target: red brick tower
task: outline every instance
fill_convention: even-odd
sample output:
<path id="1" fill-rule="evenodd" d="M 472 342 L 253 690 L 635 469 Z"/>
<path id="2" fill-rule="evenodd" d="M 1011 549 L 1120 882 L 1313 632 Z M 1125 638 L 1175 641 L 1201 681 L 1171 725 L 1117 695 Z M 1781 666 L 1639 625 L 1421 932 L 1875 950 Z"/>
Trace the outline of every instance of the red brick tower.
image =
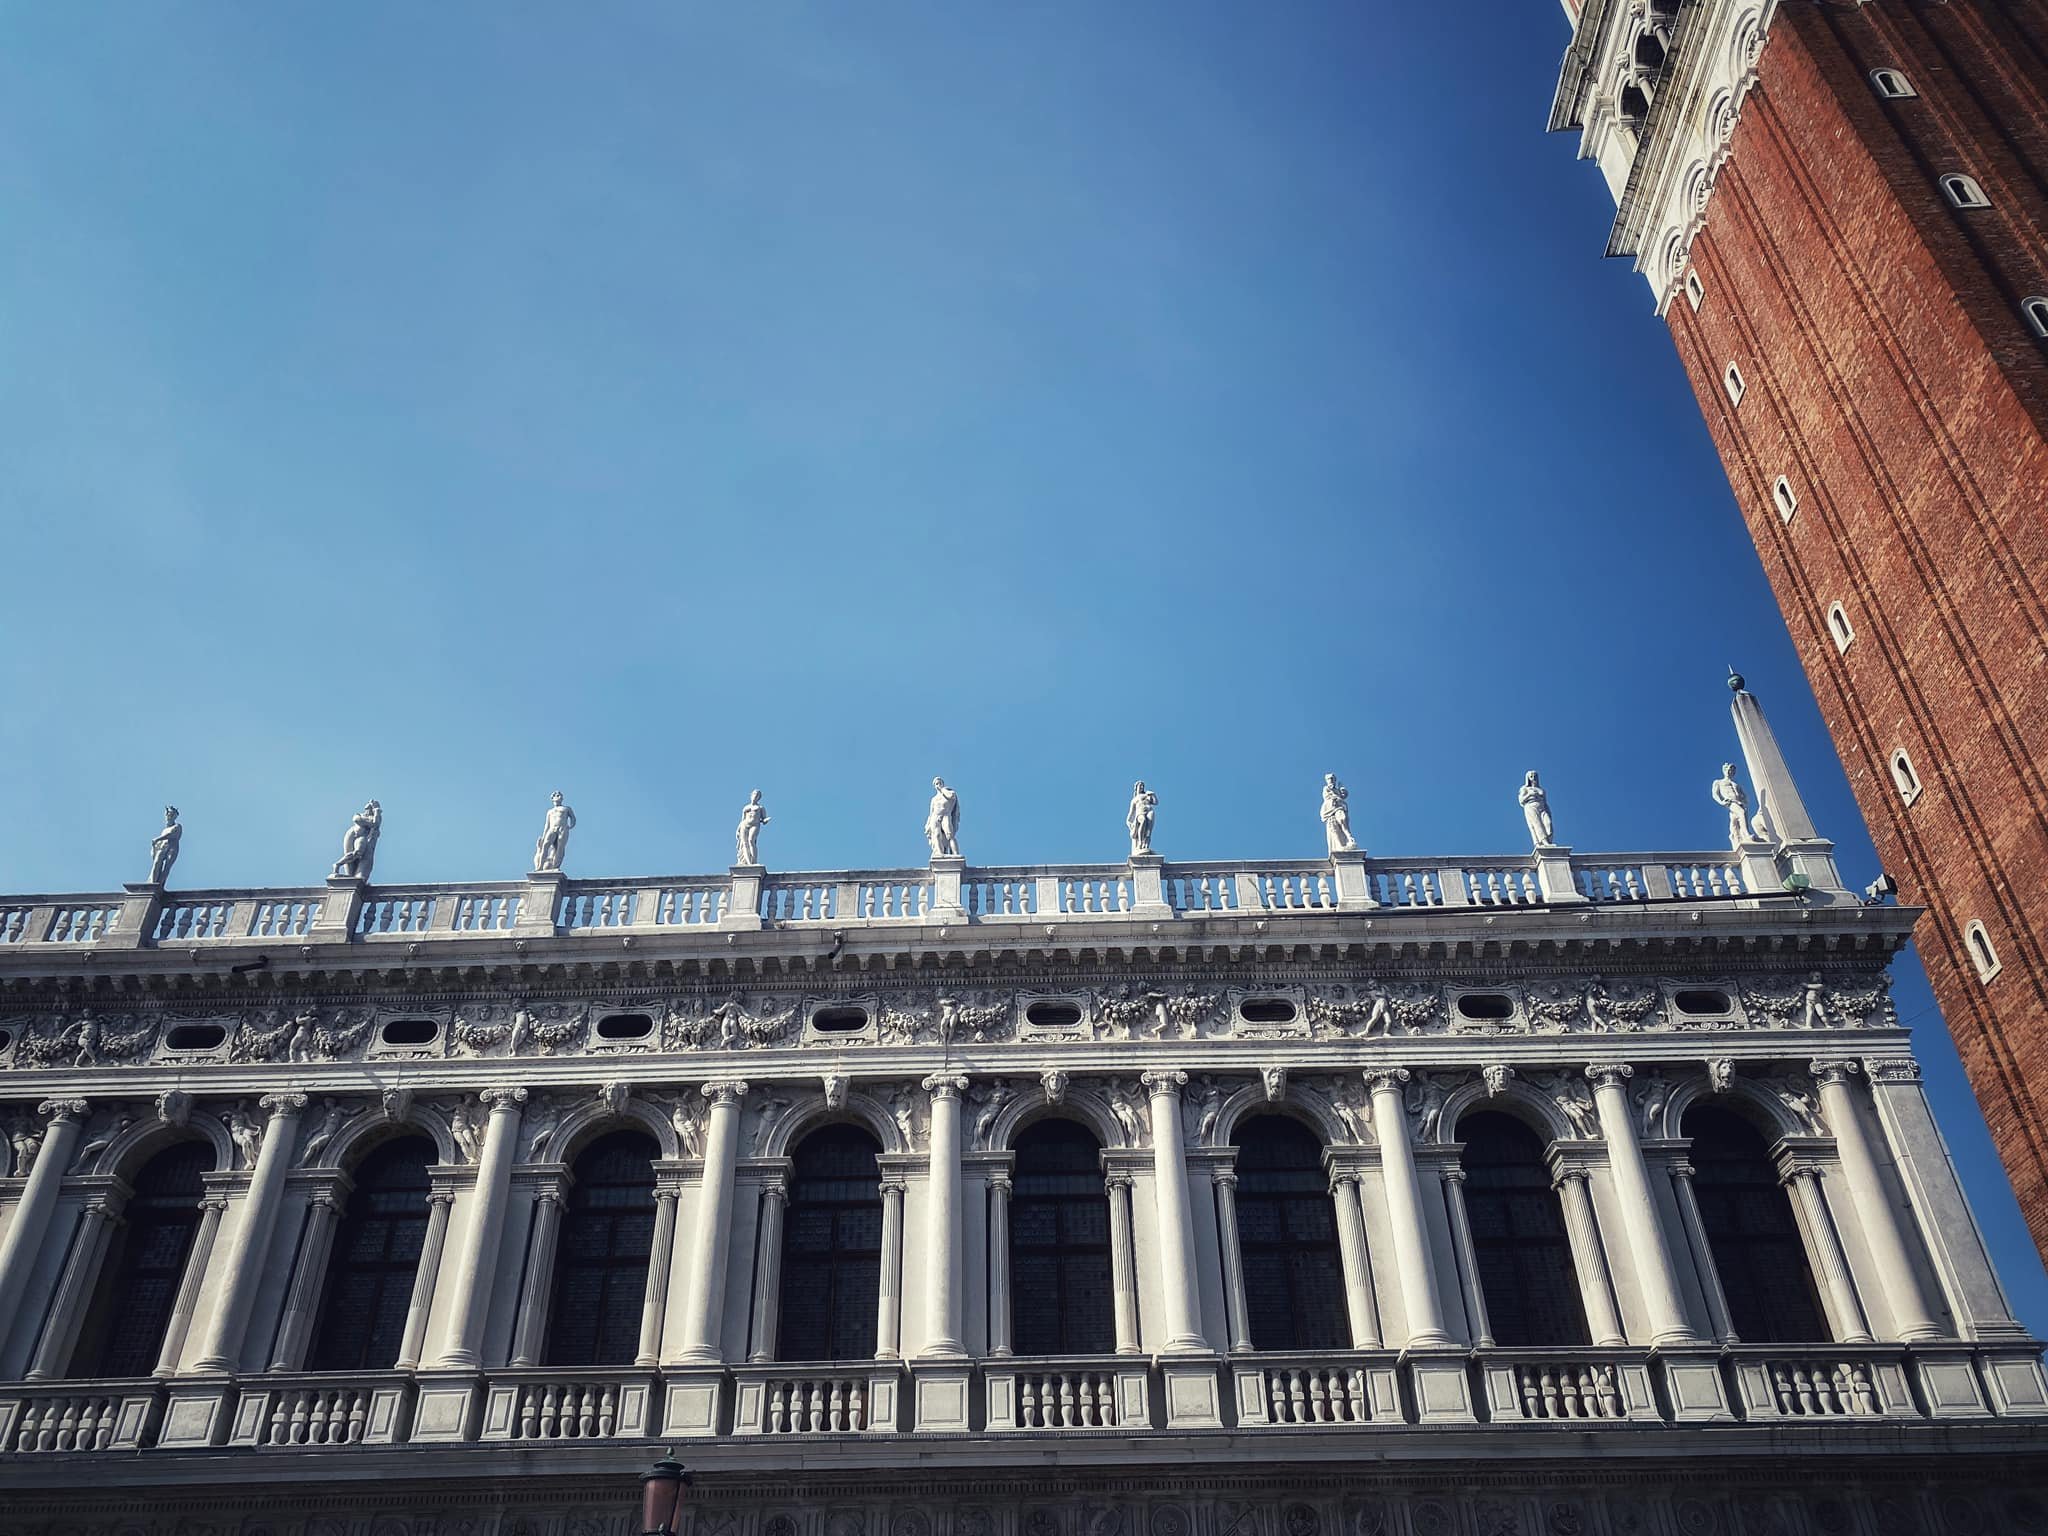
<path id="1" fill-rule="evenodd" d="M 1906 899 L 1932 909 L 1918 936 L 1939 999 L 2037 1242 L 2048 1253 L 2048 441 L 2048 0 L 1564 0 L 1573 29 L 1550 126 L 1581 130 L 1582 155 L 1600 163 L 1618 206 L 1608 254 L 1629 256 L 1650 281 L 1879 849 Z"/>

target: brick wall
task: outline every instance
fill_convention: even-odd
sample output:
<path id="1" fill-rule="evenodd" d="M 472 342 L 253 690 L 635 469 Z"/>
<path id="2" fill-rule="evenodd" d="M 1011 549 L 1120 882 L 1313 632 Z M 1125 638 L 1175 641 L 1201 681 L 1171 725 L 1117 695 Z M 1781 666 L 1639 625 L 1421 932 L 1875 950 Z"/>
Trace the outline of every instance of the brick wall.
<path id="1" fill-rule="evenodd" d="M 2019 300 L 2048 292 L 2048 3 L 1853 3 L 1783 4 L 1693 255 L 1706 295 L 1697 314 L 1682 295 L 1669 310 L 1674 339 L 1879 849 L 1907 899 L 1932 909 L 1919 935 L 1930 976 L 2038 1244 L 2048 1253 L 2048 346 L 2028 329 Z M 1982 921 L 2004 969 L 1986 985 L 1965 953 L 1964 923 Z M 1968 212 L 1950 207 L 1936 181 L 1947 170 L 1973 175 L 1993 206 Z M 1889 759 L 1904 747 L 1925 789 L 1910 807 L 1894 784 Z M 1868 79 L 1876 67 L 1902 69 L 1918 95 L 1883 100 Z M 1789 524 L 1774 507 L 1773 484 L 1784 475 L 1799 499 Z M 1839 651 L 1826 615 L 1840 601 L 1856 638 Z M 1748 385 L 1739 407 L 1731 403 L 1722 376 L 1732 360 Z"/>

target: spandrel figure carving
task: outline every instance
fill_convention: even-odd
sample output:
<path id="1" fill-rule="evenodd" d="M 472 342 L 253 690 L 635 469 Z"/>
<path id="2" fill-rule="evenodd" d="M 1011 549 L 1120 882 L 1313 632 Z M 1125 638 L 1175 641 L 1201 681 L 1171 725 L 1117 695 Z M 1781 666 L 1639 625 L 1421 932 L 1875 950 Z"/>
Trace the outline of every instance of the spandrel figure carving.
<path id="1" fill-rule="evenodd" d="M 71 1172 L 82 1172 L 90 1170 L 100 1156 L 117 1140 L 133 1121 L 133 1116 L 121 1115 L 97 1135 L 84 1142 L 73 1161 Z"/>
<path id="2" fill-rule="evenodd" d="M 551 809 L 547 812 L 542 833 L 537 840 L 533 868 L 535 872 L 549 872 L 562 870 L 570 833 L 578 823 L 575 814 L 564 802 L 563 792 L 557 790 L 551 795 Z"/>
<path id="3" fill-rule="evenodd" d="M 1130 852 L 1133 857 L 1152 854 L 1151 842 L 1158 801 L 1156 793 L 1149 791 L 1144 781 L 1136 781 L 1127 812 L 1126 823 L 1130 841 Z"/>
<path id="4" fill-rule="evenodd" d="M 1554 823 L 1546 792 L 1540 784 L 1537 772 L 1532 770 L 1527 773 L 1518 793 L 1518 801 L 1522 809 L 1529 834 L 1535 847 L 1555 846 Z"/>
<path id="5" fill-rule="evenodd" d="M 755 789 L 742 811 L 736 830 L 736 864 L 740 866 L 755 866 L 759 865 L 758 842 L 760 831 L 770 820 L 762 804 L 762 791 Z"/>
<path id="6" fill-rule="evenodd" d="M 331 874 L 337 878 L 352 878 L 367 881 L 371 875 L 376 847 L 381 831 L 382 814 L 380 802 L 373 800 L 354 816 L 345 835 L 341 856 L 332 867 Z"/>
<path id="7" fill-rule="evenodd" d="M 481 1136 L 466 1105 L 459 1104 L 450 1112 L 449 1127 L 450 1135 L 462 1160 L 472 1164 L 478 1161 L 481 1149 Z"/>
<path id="8" fill-rule="evenodd" d="M 253 1167 L 261 1150 L 262 1131 L 244 1109 L 238 1106 L 228 1112 L 224 1121 L 241 1166 Z"/>
<path id="9" fill-rule="evenodd" d="M 958 793 L 944 783 L 942 778 L 934 777 L 933 792 L 924 829 L 932 857 L 959 857 L 958 836 L 960 809 Z"/>
<path id="10" fill-rule="evenodd" d="M 151 841 L 151 861 L 148 883 L 159 886 L 165 883 L 178 856 L 183 830 L 179 818 L 179 809 L 173 805 L 166 805 L 165 810 L 165 826 Z"/>
<path id="11" fill-rule="evenodd" d="M 24 1177 L 31 1169 L 42 1143 L 42 1132 L 32 1121 L 22 1118 L 15 1121 L 9 1132 L 9 1140 L 13 1155 L 12 1174 L 16 1177 Z"/>
<path id="12" fill-rule="evenodd" d="M 299 1159 L 300 1166 L 312 1166 L 322 1152 L 332 1141 L 348 1117 L 348 1113 L 331 1098 L 326 1098 L 321 1118 L 307 1137 Z"/>
<path id="13" fill-rule="evenodd" d="M 1735 764 L 1724 763 L 1721 777 L 1714 782 L 1711 792 L 1714 802 L 1726 811 L 1728 818 L 1728 832 L 1731 848 L 1739 849 L 1748 838 L 1747 801 L 1744 791 L 1735 777 Z"/>
<path id="14" fill-rule="evenodd" d="M 1331 853 L 1354 851 L 1357 845 L 1352 832 L 1347 788 L 1331 773 L 1326 773 L 1323 782 L 1320 815 L 1325 828 L 1327 851 Z"/>

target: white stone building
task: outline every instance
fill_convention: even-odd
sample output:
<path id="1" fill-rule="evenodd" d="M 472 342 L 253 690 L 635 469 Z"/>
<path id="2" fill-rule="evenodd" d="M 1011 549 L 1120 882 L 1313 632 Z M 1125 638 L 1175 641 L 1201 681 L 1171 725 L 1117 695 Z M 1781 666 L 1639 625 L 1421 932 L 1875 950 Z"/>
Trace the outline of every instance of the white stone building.
<path id="1" fill-rule="evenodd" d="M 637 1471 L 670 1445 L 697 1471 L 688 1529 L 703 1536 L 1683 1536 L 2048 1530 L 2047 1391 L 2037 1345 L 2011 1317 L 1889 1004 L 1886 971 L 1916 916 L 1846 892 L 1751 697 L 1736 694 L 1736 723 L 1763 833 L 1724 852 L 1586 857 L 1548 840 L 1521 857 L 1384 861 L 1343 845 L 1322 861 L 983 868 L 946 853 L 913 870 L 583 881 L 554 868 L 496 885 L 377 886 L 345 873 L 316 888 L 0 898 L 0 1531 L 215 1536 L 589 1536 L 633 1530 Z"/>

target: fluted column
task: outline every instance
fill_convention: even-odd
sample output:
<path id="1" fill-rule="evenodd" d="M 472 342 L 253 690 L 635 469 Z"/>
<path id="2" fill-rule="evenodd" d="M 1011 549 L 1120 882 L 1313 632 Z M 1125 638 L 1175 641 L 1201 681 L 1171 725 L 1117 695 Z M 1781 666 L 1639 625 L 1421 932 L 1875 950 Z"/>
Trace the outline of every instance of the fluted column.
<path id="1" fill-rule="evenodd" d="M 1141 1076 L 1150 1098 L 1155 1197 L 1167 1334 L 1164 1353 L 1203 1353 L 1209 1348 L 1201 1330 L 1199 1291 L 1195 1266 L 1192 1215 L 1187 1194 L 1185 1154 L 1182 1138 L 1180 1091 L 1188 1079 L 1183 1071 L 1152 1071 Z"/>
<path id="2" fill-rule="evenodd" d="M 901 1354 L 901 1291 L 903 1264 L 903 1220 L 905 1181 L 899 1173 L 884 1173 L 880 1185 L 883 1207 L 876 1358 L 897 1360 Z"/>
<path id="3" fill-rule="evenodd" d="M 417 1367 L 421 1355 L 442 1259 L 450 1211 L 454 1197 L 452 1190 L 435 1189 L 429 1195 L 429 1217 L 418 1262 L 396 1368 L 409 1370 Z"/>
<path id="4" fill-rule="evenodd" d="M 1672 1166 L 1670 1172 L 1688 1242 L 1706 1301 L 1711 1325 L 1717 1341 L 1726 1344 L 1739 1342 L 1699 1207 L 1693 1181 L 1694 1169 L 1690 1163 L 1680 1160 Z"/>
<path id="5" fill-rule="evenodd" d="M 1474 1346 L 1488 1349 L 1494 1346 L 1484 1296 L 1476 1266 L 1476 1250 L 1473 1243 L 1463 1191 L 1466 1175 L 1461 1167 L 1448 1167 L 1440 1170 L 1445 1186 L 1453 1246 Z"/>
<path id="6" fill-rule="evenodd" d="M 1814 1061 L 1809 1066 L 1818 1084 L 1823 1113 L 1834 1138 L 1838 1158 L 1900 1340 L 1911 1342 L 1943 1336 L 1923 1294 L 1907 1243 L 1866 1133 L 1849 1079 L 1857 1064 L 1845 1061 Z"/>
<path id="7" fill-rule="evenodd" d="M 17 1321 L 29 1275 L 40 1252 L 61 1190 L 62 1181 L 73 1160 L 88 1108 L 84 1099 L 50 1099 L 40 1103 L 36 1112 L 48 1120 L 39 1150 L 26 1175 L 24 1187 L 4 1236 L 0 1236 L 0 1343 L 4 1343 L 6 1331 Z"/>
<path id="8" fill-rule="evenodd" d="M 779 1323 L 780 1273 L 784 1220 L 788 1199 L 787 1181 L 779 1178 L 763 1187 L 760 1214 L 759 1258 L 755 1269 L 752 1332 L 748 1359 L 752 1362 L 773 1361 Z"/>
<path id="9" fill-rule="evenodd" d="M 241 1218 L 234 1228 L 222 1266 L 226 1279 L 202 1339 L 201 1353 L 193 1368 L 201 1373 L 230 1372 L 237 1370 L 256 1291 L 273 1233 L 307 1097 L 299 1092 L 262 1097 L 258 1105 L 269 1113 L 248 1188 L 243 1198 Z"/>
<path id="10" fill-rule="evenodd" d="M 926 1270 L 927 1343 L 923 1355 L 953 1359 L 967 1354 L 962 1336 L 962 1227 L 961 1096 L 969 1081 L 964 1075 L 938 1074 L 923 1079 L 931 1110 L 927 1207 Z"/>
<path id="11" fill-rule="evenodd" d="M 1602 1347 L 1618 1347 L 1627 1343 L 1614 1295 L 1591 1196 L 1589 1173 L 1584 1168 L 1567 1168 L 1561 1171 L 1556 1184 L 1592 1341 Z"/>
<path id="12" fill-rule="evenodd" d="M 1132 1214 L 1133 1180 L 1128 1173 L 1114 1172 L 1107 1175 L 1105 1185 L 1110 1211 L 1110 1229 L 1116 1354 L 1137 1354 L 1141 1352 L 1137 1307 L 1137 1289 Z"/>
<path id="13" fill-rule="evenodd" d="M 543 1350 L 554 1278 L 556 1242 L 565 1202 L 563 1192 L 557 1187 L 536 1192 L 532 1226 L 529 1237 L 526 1271 L 518 1308 L 511 1364 L 516 1367 L 531 1367 L 539 1364 Z"/>
<path id="14" fill-rule="evenodd" d="M 1368 1244 L 1364 1225 L 1358 1173 L 1341 1168 L 1334 1174 L 1331 1190 L 1335 1205 L 1337 1230 L 1345 1283 L 1347 1311 L 1353 1348 L 1377 1349 L 1382 1347 Z"/>
<path id="15" fill-rule="evenodd" d="M 668 1292 L 678 1208 L 678 1193 L 674 1189 L 656 1189 L 656 1214 L 643 1297 L 643 1312 L 635 1366 L 652 1367 L 660 1362 L 661 1337 Z"/>
<path id="16" fill-rule="evenodd" d="M 474 1368 L 481 1364 L 482 1343 L 488 1316 L 523 1104 L 528 1094 L 523 1086 L 484 1089 L 480 1095 L 489 1113 L 472 1193 L 473 1208 L 456 1251 L 451 1312 L 453 1320 L 450 1341 L 439 1362 L 444 1368 Z"/>
<path id="17" fill-rule="evenodd" d="M 1410 1073 L 1399 1068 L 1366 1073 L 1373 1109 L 1373 1121 L 1380 1148 L 1396 1267 L 1401 1279 L 1408 1329 L 1407 1347 L 1447 1347 L 1453 1342 L 1446 1329 L 1437 1285 L 1416 1160 L 1409 1138 L 1409 1125 L 1400 1090 Z"/>
<path id="18" fill-rule="evenodd" d="M 1253 1347 L 1250 1334 L 1240 1237 L 1235 1202 L 1237 1175 L 1233 1167 L 1214 1165 L 1211 1170 L 1218 1221 L 1225 1281 L 1225 1299 L 1230 1349 L 1234 1352 L 1249 1352 Z"/>
<path id="19" fill-rule="evenodd" d="M 1622 1064 L 1592 1064 L 1586 1069 L 1593 1091 L 1619 1207 L 1649 1325 L 1652 1345 L 1699 1343 L 1680 1296 L 1671 1252 L 1654 1200 L 1647 1167 L 1624 1086 L 1634 1069 Z"/>
<path id="20" fill-rule="evenodd" d="M 84 1208 L 56 1292 L 55 1298 L 26 1375 L 28 1380 L 42 1380 L 64 1376 L 89 1302 L 92 1296 L 109 1240 L 119 1218 L 123 1195 L 112 1191 L 92 1196 Z"/>
<path id="21" fill-rule="evenodd" d="M 989 1340 L 991 1357 L 1008 1357 L 1012 1356 L 1011 1283 L 1009 1241 L 1009 1209 L 1013 1183 L 1008 1172 L 997 1172 L 990 1177 L 989 1234 Z"/>
<path id="22" fill-rule="evenodd" d="M 1800 1208 L 1804 1225 L 1840 1335 L 1839 1342 L 1854 1343 L 1872 1342 L 1867 1318 L 1820 1183 L 1820 1170 L 1810 1165 L 1798 1165 L 1787 1170 L 1782 1178 Z"/>
<path id="23" fill-rule="evenodd" d="M 209 1270 L 212 1252 L 227 1203 L 225 1196 L 210 1194 L 200 1201 L 201 1219 L 185 1263 L 154 1373 L 158 1378 L 176 1375 L 204 1280 Z"/>
<path id="24" fill-rule="evenodd" d="M 748 1092 L 748 1084 L 735 1079 L 706 1082 L 700 1090 L 710 1106 L 704 1133 L 704 1151 L 694 1238 L 687 1278 L 680 1347 L 674 1357 L 679 1363 L 710 1364 L 722 1361 L 722 1319 L 737 1162 L 741 1098 Z"/>
<path id="25" fill-rule="evenodd" d="M 285 1308 L 269 1364 L 270 1371 L 289 1371 L 303 1369 L 315 1309 L 324 1281 L 333 1239 L 342 1212 L 340 1200 L 334 1190 L 322 1190 L 312 1195 L 307 1204 L 305 1231 L 290 1282 Z"/>

